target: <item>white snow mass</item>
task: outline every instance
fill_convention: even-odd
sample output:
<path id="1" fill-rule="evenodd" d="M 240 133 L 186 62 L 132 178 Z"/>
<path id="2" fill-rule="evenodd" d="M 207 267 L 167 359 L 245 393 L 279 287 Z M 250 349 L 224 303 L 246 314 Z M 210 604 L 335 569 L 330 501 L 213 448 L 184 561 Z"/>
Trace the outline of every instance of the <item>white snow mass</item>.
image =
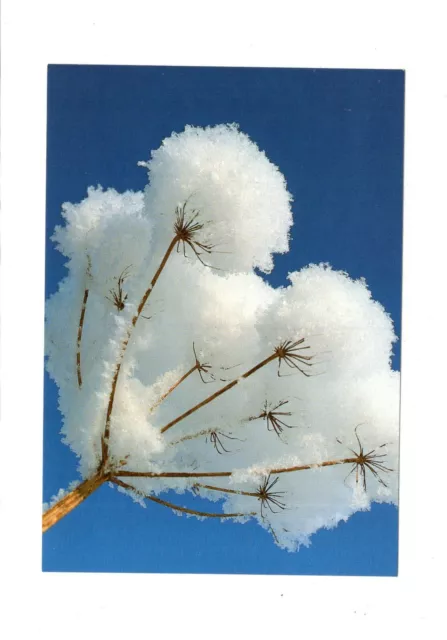
<path id="1" fill-rule="evenodd" d="M 143 194 L 91 187 L 81 204 L 63 204 L 64 226 L 57 226 L 52 240 L 67 259 L 67 275 L 47 302 L 46 349 L 48 372 L 59 388 L 59 407 L 63 417 L 62 437 L 79 458 L 79 472 L 84 479 L 97 472 L 107 446 L 107 471 L 134 489 L 118 488 L 144 504 L 143 493 L 161 499 L 167 490 L 197 494 L 197 512 L 232 514 L 237 523 L 255 517 L 278 545 L 291 551 L 309 543 L 310 536 L 322 527 L 331 527 L 374 502 L 398 503 L 399 373 L 391 369 L 392 344 L 396 340 L 390 315 L 372 298 L 365 282 L 331 269 L 328 264 L 312 265 L 289 275 L 289 285 L 275 290 L 254 272 L 272 270 L 274 254 L 287 252 L 292 219 L 291 199 L 283 175 L 235 124 L 204 128 L 186 127 L 184 132 L 168 137 L 145 165 L 149 182 Z M 185 477 L 138 477 L 119 475 L 122 471 L 181 474 Z M 229 472 L 226 476 L 193 477 L 189 474 Z"/>

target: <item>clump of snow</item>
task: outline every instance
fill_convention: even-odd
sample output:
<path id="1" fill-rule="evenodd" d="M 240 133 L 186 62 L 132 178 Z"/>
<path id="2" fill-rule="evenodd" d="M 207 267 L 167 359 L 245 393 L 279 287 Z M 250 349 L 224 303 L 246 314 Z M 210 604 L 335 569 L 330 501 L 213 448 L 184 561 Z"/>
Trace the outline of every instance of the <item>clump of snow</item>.
<path id="1" fill-rule="evenodd" d="M 164 141 L 148 163 L 149 185 L 143 194 L 90 188 L 82 203 L 63 205 L 65 225 L 57 228 L 53 237 L 58 249 L 67 257 L 68 274 L 47 304 L 46 350 L 48 371 L 59 387 L 59 405 L 63 418 L 62 437 L 79 458 L 81 477 L 89 477 L 99 466 L 107 410 L 118 362 L 122 364 L 117 382 L 110 423 L 110 459 L 135 472 L 231 472 L 230 476 L 201 479 L 184 477 L 127 478 L 136 490 L 130 496 L 143 505 L 143 494 L 159 495 L 169 490 L 198 493 L 198 512 L 222 507 L 224 513 L 255 514 L 259 524 L 271 532 L 275 543 L 292 551 L 308 542 L 320 527 L 332 527 L 373 501 L 397 503 L 398 488 L 399 374 L 391 370 L 390 361 L 395 336 L 390 316 L 372 297 L 363 279 L 355 281 L 325 264 L 311 266 L 289 275 L 290 285 L 276 290 L 261 279 L 253 269 L 271 270 L 274 253 L 287 251 L 291 223 L 290 198 L 283 176 L 250 139 L 233 124 L 203 129 L 190 127 Z M 175 210 L 186 202 L 186 215 L 200 223 L 195 240 L 214 249 L 196 256 L 190 246 L 174 248 L 152 289 L 151 282 L 174 236 Z M 325 462 L 352 457 L 359 449 L 358 437 L 365 451 L 377 450 L 389 471 L 379 472 L 387 487 L 367 471 L 367 489 L 364 493 L 349 463 L 321 466 Z M 272 470 L 303 466 L 312 468 L 270 475 L 281 506 L 262 502 L 255 494 Z M 267 359 L 279 345 L 289 343 L 296 358 L 269 361 L 251 374 L 253 367 Z M 207 404 L 202 402 L 235 379 L 239 382 Z M 150 297 L 134 323 L 143 294 L 150 289 Z M 280 424 L 274 428 L 265 414 L 277 411 Z M 201 406 L 168 429 L 162 429 L 197 405 Z M 219 491 L 195 487 L 196 483 L 216 486 Z M 81 314 L 87 295 L 80 338 Z M 78 358 L 83 380 L 79 385 Z"/>
<path id="2" fill-rule="evenodd" d="M 139 163 L 148 168 L 149 185 L 145 193 L 146 208 L 154 220 L 159 240 L 168 239 L 175 208 L 187 202 L 187 212 L 198 211 L 197 221 L 203 224 L 201 240 L 216 247 L 216 251 L 209 258 L 204 255 L 204 261 L 218 268 L 239 272 L 250 271 L 255 267 L 269 273 L 273 266 L 272 253 L 285 253 L 288 249 L 288 233 L 292 224 L 291 197 L 287 191 L 284 177 L 250 138 L 239 130 L 236 124 L 202 128 L 187 126 L 183 132 L 165 139 L 159 149 L 153 152 L 148 163 Z M 186 255 L 194 257 L 190 249 Z"/>

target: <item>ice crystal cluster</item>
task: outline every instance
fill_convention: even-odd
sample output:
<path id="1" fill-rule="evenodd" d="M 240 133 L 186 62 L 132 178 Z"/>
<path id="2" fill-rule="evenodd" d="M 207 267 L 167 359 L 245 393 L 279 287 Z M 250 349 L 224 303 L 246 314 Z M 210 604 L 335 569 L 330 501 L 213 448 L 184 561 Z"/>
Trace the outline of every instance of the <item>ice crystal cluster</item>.
<path id="1" fill-rule="evenodd" d="M 322 263 L 290 274 L 287 286 L 273 289 L 258 273 L 272 270 L 274 254 L 287 252 L 292 221 L 291 200 L 283 175 L 235 124 L 204 128 L 190 127 L 166 139 L 143 165 L 148 171 L 148 185 L 143 193 L 90 188 L 83 202 L 63 205 L 64 226 L 57 226 L 52 239 L 67 258 L 68 274 L 47 304 L 46 354 L 48 372 L 59 387 L 59 404 L 63 419 L 62 437 L 78 457 L 81 477 L 92 475 L 101 463 L 101 448 L 117 364 L 121 362 L 111 410 L 108 447 L 110 468 L 152 473 L 178 472 L 186 477 L 122 477 L 139 492 L 130 496 L 194 493 L 201 511 L 239 514 L 236 522 L 255 517 L 281 547 L 295 549 L 321 527 L 331 527 L 373 501 L 397 503 L 399 374 L 391 369 L 390 360 L 395 339 L 392 321 L 381 305 L 373 300 L 364 280 L 356 281 Z M 322 462 L 354 458 L 360 445 L 387 469 L 349 463 L 322 466 Z M 303 359 L 275 357 L 246 378 L 244 374 L 272 355 L 281 344 Z M 181 420 L 176 419 L 233 381 L 237 383 Z M 189 473 L 232 472 L 224 477 L 187 477 Z M 271 471 L 292 468 L 311 464 L 311 469 L 277 473 Z M 272 500 L 260 498 L 263 484 Z M 151 292 L 142 308 L 138 307 L 149 288 Z M 174 242 L 179 227 L 186 232 Z M 173 248 L 164 264 L 163 260 L 171 243 Z M 149 285 L 162 265 L 154 287 Z"/>

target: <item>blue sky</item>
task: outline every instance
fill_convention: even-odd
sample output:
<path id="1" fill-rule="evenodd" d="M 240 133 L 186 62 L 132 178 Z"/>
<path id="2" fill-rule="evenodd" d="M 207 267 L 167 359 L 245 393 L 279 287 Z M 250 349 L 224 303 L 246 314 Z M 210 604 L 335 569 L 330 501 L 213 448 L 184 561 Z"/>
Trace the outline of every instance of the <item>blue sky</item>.
<path id="1" fill-rule="evenodd" d="M 236 121 L 281 170 L 295 199 L 291 251 L 275 260 L 275 270 L 268 279 L 275 286 L 286 284 L 287 273 L 313 262 L 327 262 L 355 277 L 365 277 L 375 299 L 382 303 L 394 320 L 397 336 L 401 336 L 403 112 L 404 72 L 382 71 L 147 67 L 50 66 L 48 81 L 47 239 L 60 219 L 61 203 L 81 201 L 89 185 L 135 190 L 144 188 L 147 173 L 135 163 L 146 158 L 173 131 L 181 131 L 186 124 L 203 126 Z M 43 569 L 49 571 L 241 573 L 341 575 L 395 575 L 397 570 L 397 509 L 387 505 L 373 505 L 371 512 L 359 513 L 335 529 L 321 531 L 312 538 L 312 545 L 293 555 L 274 546 L 271 536 L 253 522 L 242 525 L 181 517 L 154 503 L 143 509 L 109 487 L 103 487 L 43 536 Z M 44 501 L 77 478 L 75 455 L 60 442 L 61 419 L 57 409 L 57 389 L 45 376 L 44 457 Z M 46 297 L 53 292 L 64 275 L 64 259 L 48 242 L 46 256 Z M 393 367 L 400 370 L 400 342 L 396 343 Z M 176 496 L 177 502 L 189 506 L 192 499 Z"/>

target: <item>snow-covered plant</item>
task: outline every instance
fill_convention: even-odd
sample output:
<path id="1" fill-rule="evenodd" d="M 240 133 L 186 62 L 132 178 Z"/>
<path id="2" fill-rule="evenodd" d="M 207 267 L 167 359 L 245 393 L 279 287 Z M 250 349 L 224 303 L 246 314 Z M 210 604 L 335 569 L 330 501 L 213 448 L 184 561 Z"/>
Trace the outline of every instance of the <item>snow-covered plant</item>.
<path id="1" fill-rule="evenodd" d="M 64 226 L 57 226 L 52 239 L 67 258 L 68 275 L 47 303 L 46 355 L 48 372 L 58 386 L 64 441 L 77 454 L 82 482 L 44 512 L 43 527 L 45 531 L 106 481 L 137 501 L 151 500 L 182 513 L 244 522 L 254 517 L 281 548 L 296 549 L 321 527 L 331 527 L 374 501 L 397 503 L 399 374 L 391 369 L 392 344 L 396 340 L 391 319 L 380 304 L 374 301 L 363 279 L 356 281 L 322 263 L 290 274 L 288 287 L 273 288 L 258 274 L 271 272 L 274 254 L 287 252 L 292 221 L 291 200 L 283 175 L 235 124 L 203 128 L 187 127 L 183 133 L 170 136 L 143 166 L 147 168 L 149 181 L 143 194 L 91 188 L 82 203 L 63 205 Z M 182 494 L 189 492 L 214 502 L 207 511 L 189 509 L 160 497 L 169 490 Z"/>

